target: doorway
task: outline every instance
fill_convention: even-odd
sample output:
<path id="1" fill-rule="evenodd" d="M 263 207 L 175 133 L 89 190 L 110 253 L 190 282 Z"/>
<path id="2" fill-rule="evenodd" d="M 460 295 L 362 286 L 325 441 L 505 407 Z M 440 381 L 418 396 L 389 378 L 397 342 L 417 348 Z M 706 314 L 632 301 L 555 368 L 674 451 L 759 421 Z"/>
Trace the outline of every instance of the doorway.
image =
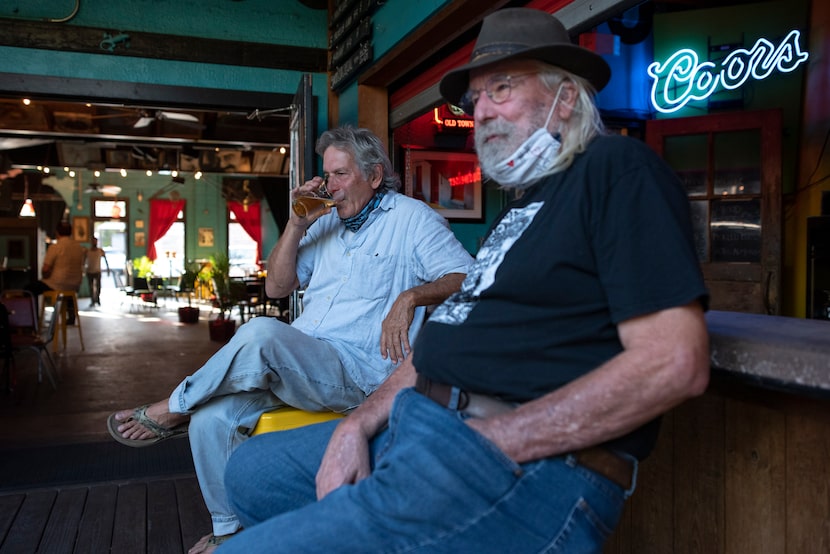
<path id="1" fill-rule="evenodd" d="M 697 253 L 710 294 L 711 309 L 775 315 L 780 313 L 781 263 L 781 138 L 782 118 L 779 109 L 750 112 L 727 113 L 697 117 L 647 121 L 646 142 L 675 169 L 685 186 L 690 200 Z"/>

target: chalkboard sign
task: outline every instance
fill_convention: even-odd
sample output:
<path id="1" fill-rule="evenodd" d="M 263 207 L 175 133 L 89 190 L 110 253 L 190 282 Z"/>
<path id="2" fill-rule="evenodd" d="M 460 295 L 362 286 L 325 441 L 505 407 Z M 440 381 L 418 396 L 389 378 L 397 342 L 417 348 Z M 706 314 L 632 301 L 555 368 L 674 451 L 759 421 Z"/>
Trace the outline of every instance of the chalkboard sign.
<path id="1" fill-rule="evenodd" d="M 331 89 L 336 92 L 342 89 L 357 76 L 362 69 L 372 62 L 373 58 L 372 32 L 373 28 L 372 15 L 381 4 L 381 0 L 346 0 L 338 3 L 335 7 L 331 27 L 329 50 L 331 54 L 331 61 L 329 69 L 332 73 L 331 84 Z"/>
<path id="2" fill-rule="evenodd" d="M 748 200 L 720 200 L 711 202 L 711 214 L 712 262 L 741 262 L 760 263 L 761 255 L 761 208 L 760 199 Z"/>

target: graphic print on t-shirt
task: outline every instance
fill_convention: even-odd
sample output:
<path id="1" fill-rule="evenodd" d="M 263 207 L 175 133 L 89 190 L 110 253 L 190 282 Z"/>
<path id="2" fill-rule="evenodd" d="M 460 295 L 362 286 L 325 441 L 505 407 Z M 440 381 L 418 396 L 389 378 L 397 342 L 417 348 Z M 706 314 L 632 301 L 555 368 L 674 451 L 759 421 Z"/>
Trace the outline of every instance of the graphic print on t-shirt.
<path id="1" fill-rule="evenodd" d="M 493 284 L 496 273 L 506 254 L 517 240 L 521 237 L 545 202 L 533 202 L 524 207 L 509 210 L 490 234 L 476 256 L 476 260 L 464 281 L 459 292 L 453 295 L 435 310 L 429 321 L 455 325 L 462 324 L 476 304 L 481 293 Z"/>

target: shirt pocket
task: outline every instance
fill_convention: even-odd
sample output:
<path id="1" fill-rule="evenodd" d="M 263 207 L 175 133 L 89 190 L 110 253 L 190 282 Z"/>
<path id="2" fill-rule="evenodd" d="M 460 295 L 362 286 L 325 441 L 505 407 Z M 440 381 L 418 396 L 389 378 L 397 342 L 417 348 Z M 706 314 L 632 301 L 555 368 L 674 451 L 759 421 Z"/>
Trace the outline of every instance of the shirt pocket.
<path id="1" fill-rule="evenodd" d="M 370 300 L 376 300 L 388 296 L 390 290 L 397 286 L 394 281 L 396 273 L 396 267 L 400 261 L 399 256 L 386 256 L 379 254 L 368 255 L 362 254 L 356 256 L 353 263 L 352 278 L 355 295 L 360 298 Z"/>

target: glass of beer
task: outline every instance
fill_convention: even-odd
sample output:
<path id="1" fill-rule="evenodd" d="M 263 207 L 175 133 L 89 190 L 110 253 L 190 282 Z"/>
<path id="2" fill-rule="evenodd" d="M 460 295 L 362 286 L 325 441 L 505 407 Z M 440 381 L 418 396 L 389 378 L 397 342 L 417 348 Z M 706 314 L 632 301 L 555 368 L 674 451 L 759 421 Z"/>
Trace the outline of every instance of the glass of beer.
<path id="1" fill-rule="evenodd" d="M 325 180 L 322 185 L 311 195 L 296 196 L 292 203 L 292 209 L 299 217 L 308 217 L 313 216 L 326 209 L 335 206 L 336 202 L 331 196 L 327 190 Z"/>

